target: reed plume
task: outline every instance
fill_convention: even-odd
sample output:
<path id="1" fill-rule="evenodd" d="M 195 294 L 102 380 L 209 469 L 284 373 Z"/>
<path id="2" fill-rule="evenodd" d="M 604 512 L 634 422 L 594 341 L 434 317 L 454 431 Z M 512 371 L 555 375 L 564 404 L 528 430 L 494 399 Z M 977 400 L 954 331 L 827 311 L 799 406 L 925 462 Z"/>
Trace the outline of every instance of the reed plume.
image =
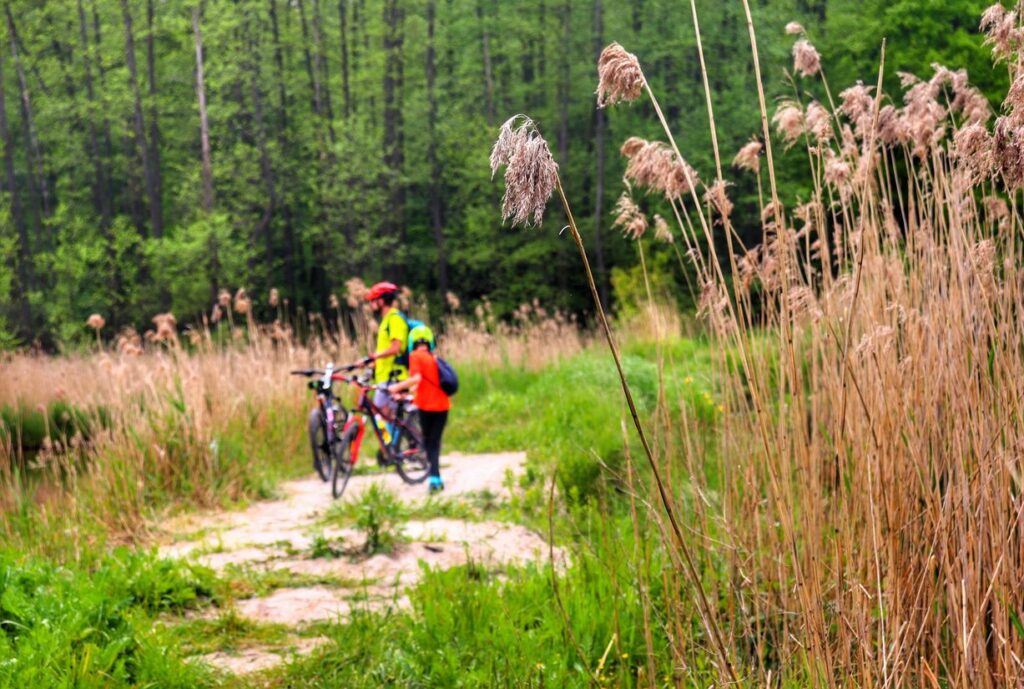
<path id="1" fill-rule="evenodd" d="M 492 178 L 501 166 L 505 167 L 505 190 L 502 201 L 502 221 L 511 219 L 513 224 L 537 225 L 541 223 L 546 205 L 556 186 L 558 166 L 551 154 L 547 143 L 537 130 L 531 118 L 516 114 L 502 125 L 490 158 Z"/>
<path id="2" fill-rule="evenodd" d="M 757 173 L 760 168 L 760 157 L 764 146 L 754 137 L 749 142 L 742 147 L 737 153 L 732 162 L 734 167 Z"/>
<path id="3" fill-rule="evenodd" d="M 601 51 L 598 62 L 598 73 L 599 79 L 596 92 L 598 107 L 604 107 L 621 102 L 633 101 L 641 95 L 644 84 L 643 74 L 636 56 L 626 51 L 620 44 L 613 42 Z"/>

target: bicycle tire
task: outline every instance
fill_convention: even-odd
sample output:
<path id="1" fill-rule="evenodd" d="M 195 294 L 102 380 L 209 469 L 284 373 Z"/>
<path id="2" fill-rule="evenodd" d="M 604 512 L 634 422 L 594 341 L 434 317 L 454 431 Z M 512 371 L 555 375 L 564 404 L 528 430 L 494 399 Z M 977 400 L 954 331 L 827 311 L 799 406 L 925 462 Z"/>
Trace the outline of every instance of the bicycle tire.
<path id="1" fill-rule="evenodd" d="M 333 461 L 331 468 L 331 474 L 332 496 L 336 499 L 342 497 L 349 481 L 353 469 L 349 454 L 352 437 L 352 430 L 347 430 L 336 441 Z"/>
<path id="2" fill-rule="evenodd" d="M 423 444 L 422 433 L 419 429 L 418 418 L 410 415 L 397 430 L 398 432 L 397 442 L 389 447 L 396 471 L 405 483 L 412 485 L 419 484 L 426 480 L 429 474 L 429 464 Z"/>
<path id="3" fill-rule="evenodd" d="M 308 430 L 313 460 L 313 467 L 322 480 L 326 482 L 330 479 L 331 459 L 326 437 L 326 425 L 322 422 L 319 406 L 311 411 L 308 422 Z"/>

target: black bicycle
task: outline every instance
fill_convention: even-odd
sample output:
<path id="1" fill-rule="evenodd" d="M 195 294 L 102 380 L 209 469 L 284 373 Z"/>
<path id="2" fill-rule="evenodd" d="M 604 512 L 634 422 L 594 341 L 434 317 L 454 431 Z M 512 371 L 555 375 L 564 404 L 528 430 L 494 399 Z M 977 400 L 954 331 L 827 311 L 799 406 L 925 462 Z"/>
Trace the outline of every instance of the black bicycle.
<path id="1" fill-rule="evenodd" d="M 343 452 L 342 432 L 348 416 L 347 411 L 339 402 L 333 391 L 334 373 L 333 364 L 328 363 L 325 370 L 304 369 L 292 371 L 292 375 L 298 375 L 317 378 L 308 382 L 308 387 L 316 392 L 317 405 L 310 411 L 307 426 L 314 468 L 323 481 L 330 481 L 333 465 Z"/>
<path id="2" fill-rule="evenodd" d="M 404 482 L 414 485 L 423 482 L 429 476 L 429 462 L 424 448 L 417 409 L 409 401 L 399 400 L 393 418 L 385 421 L 389 415 L 373 403 L 373 394 L 376 388 L 371 381 L 371 371 L 366 370 L 359 376 L 337 374 L 329 365 L 326 371 L 309 369 L 293 371 L 294 375 L 319 376 L 319 380 L 310 383 L 318 392 L 318 406 L 311 412 L 309 426 L 315 466 L 322 479 L 332 483 L 332 494 L 336 499 L 343 494 L 358 458 L 367 425 L 373 428 L 381 450 L 378 459 L 383 466 L 393 466 Z M 357 390 L 357 401 L 350 413 L 338 404 L 331 388 L 332 383 L 337 381 L 351 384 Z M 361 368 L 362 364 L 353 364 L 340 369 L 348 372 Z"/>

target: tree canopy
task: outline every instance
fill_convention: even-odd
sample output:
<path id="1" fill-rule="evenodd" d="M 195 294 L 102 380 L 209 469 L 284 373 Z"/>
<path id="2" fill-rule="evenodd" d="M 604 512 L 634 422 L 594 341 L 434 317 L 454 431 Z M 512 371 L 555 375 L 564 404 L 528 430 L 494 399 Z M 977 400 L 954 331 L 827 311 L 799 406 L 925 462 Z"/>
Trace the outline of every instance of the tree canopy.
<path id="1" fill-rule="evenodd" d="M 655 119 L 645 103 L 599 111 L 595 106 L 596 56 L 613 39 L 637 54 L 688 159 L 706 179 L 714 176 L 708 124 L 690 4 L 660 0 L 527 0 L 500 3 L 480 0 L 51 0 L 8 0 L 0 30 L 0 256 L 0 345 L 39 340 L 50 347 L 84 337 L 83 320 L 92 312 L 103 313 L 111 325 L 142 324 L 155 312 L 173 310 L 183 322 L 209 310 L 219 289 L 243 286 L 260 301 L 271 287 L 308 312 L 322 311 L 348 278 L 390 279 L 410 286 L 439 305 L 449 289 L 468 303 L 486 296 L 500 315 L 533 298 L 551 306 L 584 313 L 587 294 L 556 212 L 536 231 L 509 230 L 500 224 L 500 180 L 491 180 L 486 159 L 499 125 L 513 113 L 530 113 L 551 144 L 607 298 L 612 268 L 635 265 L 637 249 L 609 225 L 624 166 L 617 147 L 630 135 L 658 138 Z M 754 15 L 768 98 L 801 97 L 820 86 L 789 77 L 791 37 L 782 30 L 787 21 L 800 21 L 822 54 L 824 69 L 837 92 L 857 79 L 874 83 L 882 37 L 887 38 L 886 72 L 928 72 L 933 61 L 966 68 L 988 94 L 1005 88 L 1005 74 L 992 69 L 976 25 L 984 4 L 967 0 L 757 0 Z M 741 2 L 696 2 L 723 158 L 728 160 L 760 127 L 749 40 Z M 756 184 L 750 176 L 732 170 L 738 229 L 759 237 Z M 785 174 L 788 152 L 779 164 L 784 184 L 801 185 L 800 173 Z"/>

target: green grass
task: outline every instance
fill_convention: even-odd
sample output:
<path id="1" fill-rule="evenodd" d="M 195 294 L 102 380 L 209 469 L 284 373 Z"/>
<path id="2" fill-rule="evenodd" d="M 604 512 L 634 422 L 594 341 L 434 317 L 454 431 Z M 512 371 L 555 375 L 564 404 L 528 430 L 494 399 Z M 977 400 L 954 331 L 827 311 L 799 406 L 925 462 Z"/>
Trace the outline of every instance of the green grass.
<path id="1" fill-rule="evenodd" d="M 598 459 L 616 469 L 622 464 L 623 442 L 620 420 L 627 414 L 614 364 L 606 349 L 597 347 L 539 370 L 510 367 L 493 370 L 475 370 L 464 366 L 458 370 L 463 384 L 453 404 L 444 447 L 467 452 L 526 451 L 535 471 L 548 471 L 557 466 L 561 488 L 574 501 L 592 494 L 601 471 Z M 711 375 L 713 351 L 702 341 L 677 339 L 670 342 L 662 353 L 666 361 L 664 385 L 671 399 L 684 399 L 695 415 L 710 426 L 719 414 Z M 657 401 L 659 380 L 655 345 L 644 343 L 628 343 L 623 349 L 623 365 L 640 413 L 646 417 L 653 411 Z"/>
<path id="2" fill-rule="evenodd" d="M 545 564 L 490 572 L 473 563 L 444 571 L 427 570 L 421 582 L 410 591 L 412 611 L 388 614 L 358 614 L 348 624 L 325 627 L 318 631 L 337 642 L 275 674 L 268 682 L 271 687 L 343 687 L 355 689 L 383 687 L 590 687 L 589 673 L 598 673 L 600 682 L 623 687 L 647 686 L 636 679 L 647 668 L 642 616 L 635 585 L 637 572 L 627 556 L 633 547 L 628 517 L 600 513 L 588 506 L 571 517 L 576 528 L 583 530 L 607 529 L 623 537 L 617 541 L 597 538 L 588 546 L 571 551 L 573 565 L 560 576 L 560 590 L 580 654 L 568 638 L 565 623 L 552 596 L 550 570 Z M 653 661 L 659 675 L 657 686 L 664 686 L 673 673 L 667 651 L 668 640 L 655 624 Z M 661 596 L 660 571 L 664 564 L 655 556 L 646 572 L 656 599 Z M 692 670 L 694 686 L 709 686 L 714 680 L 709 668 L 698 663 Z M 611 645 L 603 666 L 600 660 Z"/>
<path id="3" fill-rule="evenodd" d="M 187 563 L 156 559 L 155 555 L 121 549 L 85 565 L 60 566 L 41 559 L 20 557 L 8 551 L 0 555 L 0 625 L 5 633 L 0 636 L 0 687 L 212 687 L 211 675 L 203 668 L 183 664 L 179 649 L 168 645 L 153 630 L 153 618 L 163 613 L 178 613 L 207 604 L 213 596 L 214 578 L 210 571 Z"/>
<path id="4" fill-rule="evenodd" d="M 409 593 L 412 610 L 386 613 L 358 612 L 350 622 L 312 624 L 302 634 L 321 634 L 335 641 L 305 658 L 255 679 L 224 679 L 183 659 L 186 655 L 285 643 L 287 629 L 244 621 L 232 612 L 231 601 L 291 586 L 324 585 L 358 589 L 359 583 L 257 568 L 229 567 L 220 577 L 197 565 L 159 560 L 153 554 L 121 550 L 100 557 L 106 537 L 86 516 L 58 531 L 27 507 L 4 518 L 22 521 L 17 534 L 35 555 L 0 553 L 0 687 L 198 687 L 217 686 L 402 687 L 582 687 L 592 684 L 587 673 L 601 671 L 598 680 L 622 687 L 647 686 L 645 651 L 630 520 L 612 479 L 601 471 L 601 462 L 617 469 L 623 460 L 621 421 L 625 412 L 613 363 L 604 349 L 596 348 L 535 371 L 512 367 L 487 370 L 459 367 L 462 386 L 454 404 L 444 449 L 468 452 L 526 450 L 529 464 L 507 500 L 486 493 L 456 498 L 441 496 L 408 506 L 384 490 L 370 490 L 357 501 L 338 502 L 320 524 L 360 528 L 364 542 L 353 544 L 314 539 L 314 555 L 334 557 L 343 551 L 388 552 L 399 541 L 403 521 L 438 518 L 510 520 L 547 531 L 547 479 L 556 471 L 560 487 L 555 526 L 558 543 L 570 547 L 571 566 L 560 576 L 560 588 L 579 653 L 570 641 L 562 615 L 553 601 L 549 568 L 543 565 L 489 572 L 473 564 L 447 571 L 427 571 Z M 237 421 L 216 435 L 216 485 L 240 487 L 221 499 L 229 507 L 274 494 L 279 480 L 309 473 L 302 418 L 243 406 Z M 663 348 L 667 394 L 712 430 L 719 419 L 712 370 L 713 351 L 702 342 L 678 340 Z M 648 417 L 655 408 L 660 383 L 655 346 L 628 342 L 624 347 L 624 365 L 642 415 Z M 167 510 L 188 509 L 201 479 L 182 472 L 147 486 L 146 500 Z M 672 681 L 667 638 L 654 624 L 658 687 Z M 166 437 L 187 431 L 188 409 L 149 421 Z M 644 572 L 656 610 L 663 596 L 660 560 L 656 551 Z M 181 613 L 214 604 L 222 613 L 209 619 L 186 619 Z M 715 677 L 696 660 L 687 681 L 711 683 Z M 190 443 L 167 447 L 187 463 Z"/>

